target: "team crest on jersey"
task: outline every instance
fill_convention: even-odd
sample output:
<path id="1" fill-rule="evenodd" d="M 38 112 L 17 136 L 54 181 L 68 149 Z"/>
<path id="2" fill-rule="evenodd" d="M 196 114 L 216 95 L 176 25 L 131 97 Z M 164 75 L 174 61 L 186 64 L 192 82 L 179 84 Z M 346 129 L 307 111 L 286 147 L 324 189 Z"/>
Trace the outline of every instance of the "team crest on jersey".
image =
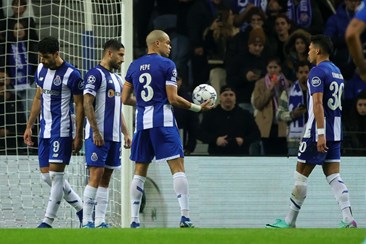
<path id="1" fill-rule="evenodd" d="M 57 86 L 61 85 L 61 77 L 58 75 L 54 78 L 53 83 L 56 87 Z"/>
<path id="2" fill-rule="evenodd" d="M 98 160 L 98 156 L 94 151 L 91 156 L 91 160 L 94 162 Z"/>
<path id="3" fill-rule="evenodd" d="M 87 83 L 90 84 L 94 84 L 96 80 L 95 76 L 91 75 L 87 78 Z"/>
<path id="4" fill-rule="evenodd" d="M 318 77 L 316 76 L 312 78 L 311 83 L 314 87 L 318 87 L 321 83 L 321 79 Z"/>
<path id="5" fill-rule="evenodd" d="M 115 96 L 115 91 L 113 89 L 109 89 L 107 95 L 108 93 L 108 97 L 110 98 Z"/>

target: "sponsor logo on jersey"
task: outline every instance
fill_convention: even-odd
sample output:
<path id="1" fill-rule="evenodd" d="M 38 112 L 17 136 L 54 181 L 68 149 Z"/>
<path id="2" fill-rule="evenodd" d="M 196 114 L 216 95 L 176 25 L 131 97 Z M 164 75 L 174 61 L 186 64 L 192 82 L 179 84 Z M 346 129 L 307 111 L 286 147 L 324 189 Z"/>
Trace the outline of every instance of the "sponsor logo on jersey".
<path id="1" fill-rule="evenodd" d="M 108 97 L 111 98 L 115 96 L 118 96 L 116 97 L 121 96 L 121 93 L 120 92 L 116 92 L 112 89 L 109 89 L 107 95 L 108 93 Z"/>
<path id="2" fill-rule="evenodd" d="M 311 82 L 312 86 L 317 87 L 321 85 L 321 79 L 318 77 L 316 76 L 312 78 Z"/>
<path id="3" fill-rule="evenodd" d="M 60 91 L 54 90 L 43 89 L 42 92 L 43 94 L 48 95 L 60 95 Z"/>
<path id="4" fill-rule="evenodd" d="M 53 83 L 56 87 L 57 86 L 61 85 L 61 81 L 62 83 L 61 78 L 59 75 L 56 75 L 55 80 L 54 78 Z"/>

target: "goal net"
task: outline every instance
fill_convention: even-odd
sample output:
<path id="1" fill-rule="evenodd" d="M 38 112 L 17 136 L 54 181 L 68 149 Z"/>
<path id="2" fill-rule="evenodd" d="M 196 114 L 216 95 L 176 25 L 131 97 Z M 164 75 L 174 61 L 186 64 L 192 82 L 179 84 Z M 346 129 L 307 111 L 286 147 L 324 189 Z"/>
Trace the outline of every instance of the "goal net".
<path id="1" fill-rule="evenodd" d="M 61 55 L 65 60 L 75 65 L 81 72 L 82 76 L 101 59 L 102 47 L 105 41 L 112 38 L 120 39 L 126 48 L 126 63 L 132 59 L 132 1 L 120 0 L 35 0 L 29 1 L 23 16 L 13 16 L 11 5 L 12 0 L 5 0 L 1 9 L 5 16 L 1 18 L 1 26 L 0 37 L 1 49 L 0 56 L 2 71 L 6 71 L 8 78 L 13 85 L 0 87 L 0 92 L 4 94 L 4 90 L 17 95 L 14 102 L 1 98 L 0 103 L 1 114 L 0 121 L 0 228 L 16 228 L 20 227 L 33 228 L 37 226 L 43 218 L 49 195 L 49 186 L 41 180 L 37 156 L 37 148 L 27 148 L 23 143 L 22 137 L 36 87 L 31 85 L 34 69 L 38 62 L 37 51 L 34 45 L 45 36 L 53 36 L 59 38 Z M 121 214 L 124 210 L 121 203 L 123 186 L 121 171 L 115 170 L 110 186 L 110 200 L 107 217 L 107 221 L 114 226 L 122 226 L 122 219 Z M 87 173 L 83 151 L 79 155 L 73 156 L 66 172 L 66 177 L 74 189 L 81 197 L 87 180 Z M 54 223 L 55 228 L 77 228 L 79 224 L 75 211 L 63 200 Z M 122 65 L 121 75 L 125 74 L 126 65 Z M 24 29 L 24 36 L 18 33 Z M 0 77 L 1 82 L 6 81 Z"/>

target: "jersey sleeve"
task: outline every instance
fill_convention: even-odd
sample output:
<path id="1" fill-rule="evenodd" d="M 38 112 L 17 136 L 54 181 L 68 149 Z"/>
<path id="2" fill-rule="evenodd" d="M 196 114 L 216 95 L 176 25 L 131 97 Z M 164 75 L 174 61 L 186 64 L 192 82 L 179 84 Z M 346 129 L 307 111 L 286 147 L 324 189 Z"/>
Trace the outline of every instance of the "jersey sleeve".
<path id="1" fill-rule="evenodd" d="M 39 74 L 41 70 L 43 65 L 40 63 L 38 66 L 36 71 L 34 75 L 34 81 L 37 86 L 38 87 L 42 87 L 41 83 L 40 85 Z"/>
<path id="2" fill-rule="evenodd" d="M 177 70 L 175 64 L 170 59 L 167 66 L 166 77 L 167 77 L 166 84 L 166 85 L 170 85 L 177 86 Z"/>
<path id="3" fill-rule="evenodd" d="M 324 71 L 320 68 L 319 67 L 315 67 L 310 71 L 309 78 L 309 85 L 310 95 L 314 94 L 315 93 L 323 93 L 324 91 L 324 87 L 326 75 Z"/>
<path id="4" fill-rule="evenodd" d="M 362 1 L 358 7 L 357 7 L 355 16 L 353 17 L 360 20 L 364 22 L 366 22 L 366 0 L 362 0 Z"/>
<path id="5" fill-rule="evenodd" d="M 98 70 L 94 69 L 92 69 L 86 74 L 85 79 L 84 91 L 83 94 L 90 94 L 94 96 L 96 96 L 96 94 L 101 85 L 102 80 L 102 76 Z"/>
<path id="6" fill-rule="evenodd" d="M 83 79 L 82 79 L 79 71 L 78 70 L 74 70 L 71 75 L 70 80 L 69 78 L 69 83 L 68 85 L 73 95 L 82 95 L 83 93 L 84 87 L 84 83 Z"/>
<path id="7" fill-rule="evenodd" d="M 132 86 L 133 82 L 133 75 L 134 67 L 134 63 L 131 63 L 131 64 L 128 69 L 125 77 L 125 82 L 127 82 L 131 84 Z"/>

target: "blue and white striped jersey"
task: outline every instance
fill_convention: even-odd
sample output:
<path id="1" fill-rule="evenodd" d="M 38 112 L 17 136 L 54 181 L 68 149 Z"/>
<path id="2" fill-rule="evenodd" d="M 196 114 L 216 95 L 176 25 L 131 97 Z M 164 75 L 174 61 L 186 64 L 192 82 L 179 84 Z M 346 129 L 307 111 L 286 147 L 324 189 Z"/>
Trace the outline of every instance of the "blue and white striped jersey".
<path id="1" fill-rule="evenodd" d="M 166 85 L 170 85 L 177 86 L 176 81 L 177 72 L 174 62 L 169 59 L 156 54 L 148 54 L 136 60 L 130 65 L 125 78 L 126 82 L 131 84 L 133 86 L 136 98 L 136 131 L 157 127 L 172 127 L 176 125 L 172 107 L 169 103 L 166 92 Z"/>
<path id="2" fill-rule="evenodd" d="M 341 119 L 342 113 L 342 107 L 341 100 L 344 87 L 344 82 L 343 77 L 338 67 L 336 67 L 331 61 L 324 61 L 312 68 L 309 74 L 308 85 L 310 97 L 309 96 L 308 111 L 308 119 L 304 136 L 304 138 L 313 138 L 313 141 L 317 141 L 316 122 L 314 116 L 312 94 L 320 92 L 323 93 L 323 103 L 325 122 L 325 132 L 327 141 L 340 141 L 342 138 Z"/>
<path id="3" fill-rule="evenodd" d="M 121 129 L 122 103 L 121 99 L 122 87 L 122 78 L 115 73 L 111 72 L 100 65 L 98 65 L 87 72 L 85 79 L 85 83 L 84 94 L 90 94 L 95 97 L 94 108 L 98 128 L 105 141 L 121 142 Z M 85 127 L 85 140 L 92 136 L 92 129 L 88 120 Z"/>
<path id="4" fill-rule="evenodd" d="M 44 67 L 42 63 L 39 64 L 35 76 L 35 81 L 38 87 L 42 88 L 41 105 L 40 128 L 41 126 L 40 135 L 41 138 L 71 137 L 73 128 L 71 115 L 73 110 L 72 108 L 73 102 L 73 95 L 82 95 L 84 84 L 79 71 L 68 62 L 64 61 L 60 67 L 54 70 Z"/>

